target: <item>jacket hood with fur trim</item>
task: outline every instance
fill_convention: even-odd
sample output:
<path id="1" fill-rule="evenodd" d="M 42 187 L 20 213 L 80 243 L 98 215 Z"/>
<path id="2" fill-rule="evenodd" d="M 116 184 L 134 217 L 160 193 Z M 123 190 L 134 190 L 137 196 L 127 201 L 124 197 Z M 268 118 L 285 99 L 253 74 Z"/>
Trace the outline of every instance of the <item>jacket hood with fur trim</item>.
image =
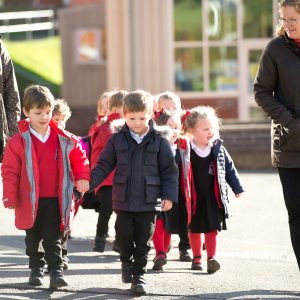
<path id="1" fill-rule="evenodd" d="M 153 120 L 150 120 L 149 124 L 150 128 L 152 125 L 154 130 L 155 129 L 161 136 L 169 141 L 172 137 L 173 136 L 173 132 L 171 128 L 168 126 L 157 126 Z M 111 122 L 110 127 L 112 134 L 115 134 L 119 132 L 124 126 L 126 124 L 125 119 L 119 119 L 117 120 L 113 120 L 115 121 Z"/>

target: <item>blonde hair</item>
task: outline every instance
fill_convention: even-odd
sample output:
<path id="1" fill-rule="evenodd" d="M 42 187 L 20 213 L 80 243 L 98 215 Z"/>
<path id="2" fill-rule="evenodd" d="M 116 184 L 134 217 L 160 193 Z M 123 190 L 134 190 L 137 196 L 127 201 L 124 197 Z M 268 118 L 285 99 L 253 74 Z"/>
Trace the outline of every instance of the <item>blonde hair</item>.
<path id="1" fill-rule="evenodd" d="M 137 112 L 144 112 L 144 111 L 151 114 L 153 110 L 153 98 L 151 94 L 143 90 L 138 90 L 128 93 L 124 98 L 123 110 L 124 116 L 126 113 Z"/>
<path id="2" fill-rule="evenodd" d="M 107 104 L 105 108 L 103 105 L 103 101 L 108 99 L 112 92 L 105 92 L 103 93 L 102 93 L 98 100 L 97 105 L 97 113 L 99 116 L 104 115 L 106 114 L 107 108 Z"/>
<path id="3" fill-rule="evenodd" d="M 190 130 L 195 128 L 198 121 L 199 120 L 203 119 L 207 119 L 211 122 L 214 129 L 215 134 L 215 138 L 219 138 L 219 132 L 221 124 L 221 121 L 216 112 L 215 109 L 209 106 L 199 106 L 192 108 L 190 111 L 190 113 L 186 118 L 183 125 L 186 131 L 189 132 Z"/>
<path id="4" fill-rule="evenodd" d="M 298 0 L 281 0 L 278 5 L 279 7 L 279 11 L 284 7 L 294 7 L 299 14 L 300 12 L 300 1 Z M 278 24 L 276 30 L 276 35 L 279 36 L 284 36 L 285 32 L 283 24 Z"/>
<path id="5" fill-rule="evenodd" d="M 44 86 L 38 85 L 31 85 L 27 87 L 26 88 L 24 92 L 23 103 L 24 110 L 28 112 L 33 108 L 43 109 L 44 108 L 49 106 L 52 110 L 53 109 L 55 102 L 54 96 L 52 94 L 48 88 Z"/>
<path id="6" fill-rule="evenodd" d="M 52 114 L 52 116 L 58 115 L 62 115 L 64 118 L 65 123 L 71 116 L 71 112 L 70 108 L 67 103 L 64 99 L 56 99 L 55 102 L 54 108 Z"/>
<path id="7" fill-rule="evenodd" d="M 181 110 L 181 101 L 178 95 L 169 91 L 168 91 L 161 93 L 158 98 L 158 103 L 159 109 L 163 107 L 161 107 L 161 102 L 165 100 L 169 100 L 169 101 L 173 102 L 177 112 L 180 112 Z"/>

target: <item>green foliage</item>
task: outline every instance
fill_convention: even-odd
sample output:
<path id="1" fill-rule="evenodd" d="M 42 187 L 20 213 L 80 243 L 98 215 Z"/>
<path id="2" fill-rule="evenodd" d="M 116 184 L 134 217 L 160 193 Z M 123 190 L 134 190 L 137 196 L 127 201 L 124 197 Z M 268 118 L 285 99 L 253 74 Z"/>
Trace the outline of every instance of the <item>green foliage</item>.
<path id="1" fill-rule="evenodd" d="M 5 40 L 4 42 L 14 63 L 17 78 L 20 92 L 22 93 L 25 87 L 29 84 L 40 84 L 48 86 L 55 96 L 59 96 L 59 92 L 62 81 L 61 43 L 59 36 L 35 40 L 17 41 L 9 41 Z"/>
<path id="2" fill-rule="evenodd" d="M 202 21 L 201 4 L 201 0 L 174 0 L 174 17 L 175 39 L 177 41 L 181 41 L 202 40 Z"/>

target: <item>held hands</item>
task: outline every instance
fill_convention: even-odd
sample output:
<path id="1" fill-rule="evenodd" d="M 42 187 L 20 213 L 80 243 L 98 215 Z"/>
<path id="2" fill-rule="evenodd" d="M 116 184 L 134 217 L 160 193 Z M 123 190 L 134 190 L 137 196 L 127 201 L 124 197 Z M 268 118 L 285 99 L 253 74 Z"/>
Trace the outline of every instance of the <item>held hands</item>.
<path id="1" fill-rule="evenodd" d="M 87 192 L 89 189 L 89 181 L 87 180 L 81 179 L 83 180 L 79 180 L 75 182 L 76 190 L 77 188 L 78 192 L 83 193 Z"/>
<path id="2" fill-rule="evenodd" d="M 237 198 L 241 198 L 243 193 L 238 193 L 240 194 L 236 194 L 235 197 Z"/>
<path id="3" fill-rule="evenodd" d="M 171 209 L 172 207 L 172 201 L 165 199 L 164 200 L 163 199 L 161 203 L 162 209 L 162 211 L 167 211 Z"/>

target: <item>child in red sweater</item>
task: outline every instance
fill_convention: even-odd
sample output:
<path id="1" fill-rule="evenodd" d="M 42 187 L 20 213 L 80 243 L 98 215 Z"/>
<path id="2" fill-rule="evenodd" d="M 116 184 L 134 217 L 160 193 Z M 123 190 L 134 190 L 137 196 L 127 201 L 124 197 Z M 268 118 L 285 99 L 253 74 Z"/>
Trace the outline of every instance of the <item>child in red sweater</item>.
<path id="1" fill-rule="evenodd" d="M 111 123 L 115 120 L 120 119 L 122 113 L 123 107 L 123 102 L 124 98 L 127 93 L 126 91 L 121 90 L 110 95 L 107 101 L 107 109 L 108 107 L 107 115 L 102 121 L 100 126 L 95 129 L 91 137 L 91 144 L 92 148 L 91 155 L 91 168 L 95 167 L 98 161 L 100 155 L 105 145 L 111 136 L 112 132 L 110 127 Z M 112 189 L 114 172 L 111 172 L 109 176 L 97 187 L 95 189 L 95 195 L 96 199 L 99 204 L 99 215 L 97 225 L 96 234 L 93 247 L 93 250 L 99 252 L 104 252 L 106 242 L 106 238 L 108 233 L 108 225 L 110 217 L 112 214 Z"/>
<path id="2" fill-rule="evenodd" d="M 77 137 L 57 127 L 56 121 L 51 120 L 55 100 L 48 88 L 37 85 L 33 85 L 26 88 L 23 101 L 23 112 L 28 119 L 19 121 L 19 132 L 10 139 L 5 151 L 1 168 L 3 181 L 3 203 L 5 207 L 15 209 L 15 222 L 17 229 L 26 230 L 25 242 L 26 246 L 26 253 L 29 257 L 29 267 L 31 271 L 29 279 L 29 285 L 39 286 L 43 284 L 45 260 L 48 265 L 50 276 L 50 288 L 58 288 L 68 285 L 63 276 L 63 264 L 61 247 L 61 236 L 63 232 L 69 229 L 70 214 L 74 185 L 80 193 L 89 190 L 90 171 L 85 153 L 82 149 Z M 41 240 L 45 252 L 38 251 Z"/>

